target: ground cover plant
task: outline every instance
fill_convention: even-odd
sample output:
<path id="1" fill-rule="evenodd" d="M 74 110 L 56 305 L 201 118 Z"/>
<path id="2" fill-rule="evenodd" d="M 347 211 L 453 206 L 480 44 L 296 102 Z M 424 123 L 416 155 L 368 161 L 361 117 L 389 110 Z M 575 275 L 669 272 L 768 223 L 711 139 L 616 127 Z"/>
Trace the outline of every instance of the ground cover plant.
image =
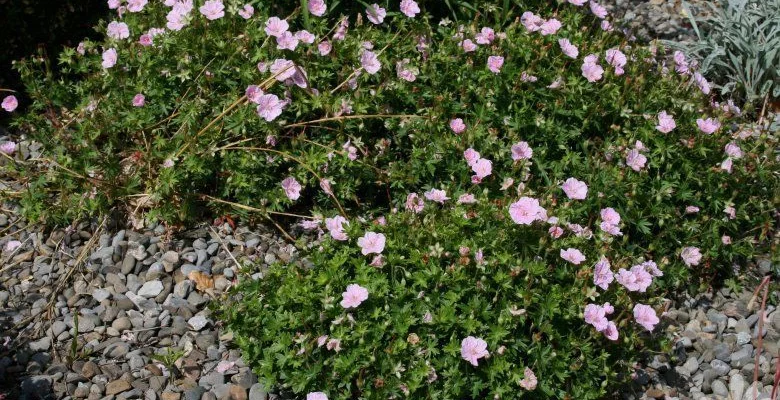
<path id="1" fill-rule="evenodd" d="M 636 350 L 656 344 L 663 297 L 731 273 L 773 234 L 777 190 L 776 137 L 759 126 L 740 126 L 736 105 L 711 103 L 708 83 L 683 55 L 639 45 L 613 27 L 603 7 L 593 2 L 508 2 L 462 20 L 432 19 L 422 3 L 391 1 L 340 10 L 320 0 L 265 7 L 262 2 L 110 1 L 117 17 L 98 27 L 108 33 L 105 42 L 87 42 L 62 54 L 59 62 L 80 80 L 57 80 L 45 72 L 45 61 L 33 59 L 17 65 L 35 103 L 14 125 L 44 146 L 42 157 L 23 161 L 12 142 L 3 144 L 3 171 L 27 184 L 27 191 L 5 194 L 19 198 L 29 218 L 57 222 L 119 206 L 138 224 L 155 217 L 173 224 L 226 213 L 269 220 L 286 234 L 283 224 L 303 216 L 302 227 L 322 236 L 315 246 L 303 250 L 308 262 L 273 266 L 260 281 L 243 279 L 221 313 L 254 368 L 270 387 L 308 399 L 387 398 L 597 398 L 630 372 Z M 14 111 L 14 100 L 9 96 L 3 108 Z"/>

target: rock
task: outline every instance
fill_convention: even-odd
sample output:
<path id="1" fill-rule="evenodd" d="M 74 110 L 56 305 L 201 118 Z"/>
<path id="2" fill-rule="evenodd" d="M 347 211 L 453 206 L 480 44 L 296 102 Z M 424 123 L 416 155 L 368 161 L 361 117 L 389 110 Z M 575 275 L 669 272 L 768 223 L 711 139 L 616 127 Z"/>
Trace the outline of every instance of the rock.
<path id="1" fill-rule="evenodd" d="M 52 394 L 52 378 L 48 376 L 42 375 L 37 375 L 26 378 L 22 381 L 21 386 L 21 393 L 35 393 L 38 397 L 42 398 L 46 398 Z"/>
<path id="2" fill-rule="evenodd" d="M 210 391 L 216 399 L 223 400 L 229 400 L 230 394 L 230 389 L 228 385 L 223 383 L 220 383 L 212 385 Z"/>
<path id="3" fill-rule="evenodd" d="M 137 293 L 138 295 L 147 298 L 151 298 L 155 297 L 161 293 L 164 287 L 163 283 L 158 280 L 155 280 L 144 283 Z"/>
<path id="4" fill-rule="evenodd" d="M 645 394 L 648 397 L 646 398 L 662 399 L 667 395 L 661 390 L 655 388 L 651 388 L 646 391 Z"/>
<path id="5" fill-rule="evenodd" d="M 229 385 L 229 394 L 230 400 L 247 400 L 248 398 L 246 389 L 243 388 L 239 386 L 230 384 L 232 385 Z"/>
<path id="6" fill-rule="evenodd" d="M 111 327 L 119 332 L 121 332 L 125 330 L 128 330 L 132 328 L 132 324 L 129 318 L 127 317 L 120 317 L 122 318 L 118 318 L 113 321 Z"/>
<path id="7" fill-rule="evenodd" d="M 92 291 L 92 296 L 97 302 L 101 302 L 106 299 L 107 299 L 111 296 L 110 292 L 104 289 L 97 288 Z"/>
<path id="8" fill-rule="evenodd" d="M 114 380 L 116 381 L 109 382 L 106 386 L 105 391 L 106 395 L 114 395 L 131 389 L 132 387 L 131 383 L 126 380 Z"/>
<path id="9" fill-rule="evenodd" d="M 184 396 L 185 400 L 200 400 L 202 395 L 206 390 L 203 387 L 197 386 L 194 387 L 189 389 L 184 392 Z"/>
<path id="10" fill-rule="evenodd" d="M 689 357 L 686 361 L 683 366 L 688 372 L 691 375 L 695 374 L 699 367 L 699 363 L 696 357 Z"/>
<path id="11" fill-rule="evenodd" d="M 263 385 L 259 383 L 256 383 L 250 387 L 248 399 L 251 400 L 268 400 L 268 395 Z"/>
<path id="12" fill-rule="evenodd" d="M 198 381 L 198 385 L 203 387 L 210 388 L 216 385 L 225 383 L 225 376 L 221 373 L 216 372 L 212 372 L 201 377 Z"/>
<path id="13" fill-rule="evenodd" d="M 36 341 L 32 342 L 31 341 L 28 345 L 31 351 L 36 352 L 46 351 L 49 350 L 51 343 L 50 339 L 48 337 L 44 337 Z"/>
<path id="14" fill-rule="evenodd" d="M 202 315 L 198 315 L 194 316 L 188 320 L 189 325 L 195 330 L 198 331 L 202 330 L 210 321 L 204 316 Z"/>
<path id="15" fill-rule="evenodd" d="M 742 399 L 742 397 L 746 387 L 746 383 L 744 379 L 741 374 L 736 374 L 731 376 L 729 383 L 729 392 L 732 399 Z"/>
<path id="16" fill-rule="evenodd" d="M 712 389 L 712 393 L 719 396 L 726 397 L 729 395 L 729 391 L 726 385 L 723 381 L 719 380 L 714 380 L 711 385 Z"/>
<path id="17" fill-rule="evenodd" d="M 164 391 L 161 396 L 161 400 L 180 400 L 182 394 L 178 393 L 169 391 Z M 197 400 L 201 399 L 200 398 L 199 396 L 200 394 L 199 392 L 198 395 Z"/>
<path id="18" fill-rule="evenodd" d="M 101 373 L 100 369 L 96 363 L 91 361 L 86 361 L 81 369 L 81 375 L 88 379 L 93 379 L 91 378 Z"/>
<path id="19" fill-rule="evenodd" d="M 153 310 L 157 309 L 158 305 L 155 301 L 136 294 L 131 291 L 124 293 L 140 311 L 144 311 Z"/>
<path id="20" fill-rule="evenodd" d="M 154 390 L 157 393 L 161 393 L 162 391 L 165 387 L 167 383 L 168 378 L 163 376 L 151 376 L 149 379 L 150 388 Z"/>
<path id="21" fill-rule="evenodd" d="M 752 361 L 753 346 L 751 344 L 747 344 L 739 350 L 735 352 L 731 355 L 731 368 L 740 368 Z"/>
<path id="22" fill-rule="evenodd" d="M 130 344 L 123 342 L 116 342 L 106 347 L 103 353 L 103 357 L 114 358 L 119 358 L 123 357 L 128 353 L 130 349 Z"/>
<path id="23" fill-rule="evenodd" d="M 725 362 L 718 359 L 714 359 L 716 360 L 711 361 L 710 366 L 711 364 L 711 369 L 715 371 L 717 374 L 717 376 L 723 376 L 727 374 L 731 369 L 729 365 Z"/>

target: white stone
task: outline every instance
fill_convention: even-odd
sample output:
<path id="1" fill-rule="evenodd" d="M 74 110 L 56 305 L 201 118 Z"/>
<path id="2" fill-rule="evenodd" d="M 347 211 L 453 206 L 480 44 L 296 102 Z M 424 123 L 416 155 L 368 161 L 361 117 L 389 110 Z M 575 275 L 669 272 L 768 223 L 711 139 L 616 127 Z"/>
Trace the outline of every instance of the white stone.
<path id="1" fill-rule="evenodd" d="M 201 315 L 196 315 L 189 319 L 188 322 L 193 328 L 194 330 L 199 331 L 201 330 L 210 322 L 205 316 Z"/>
<path id="2" fill-rule="evenodd" d="M 143 285 L 138 291 L 137 295 L 147 298 L 151 298 L 155 297 L 161 293 L 164 287 L 162 282 L 158 280 L 154 280 L 144 283 Z"/>

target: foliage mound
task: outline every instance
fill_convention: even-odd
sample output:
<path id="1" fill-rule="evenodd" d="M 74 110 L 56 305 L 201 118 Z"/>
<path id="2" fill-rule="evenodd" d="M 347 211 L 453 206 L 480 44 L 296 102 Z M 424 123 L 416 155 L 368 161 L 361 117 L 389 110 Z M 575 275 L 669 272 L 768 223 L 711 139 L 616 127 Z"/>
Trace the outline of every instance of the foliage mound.
<path id="1" fill-rule="evenodd" d="M 39 71 L 43 61 L 31 60 L 18 66 L 33 98 L 32 111 L 14 123 L 43 145 L 44 155 L 34 160 L 4 161 L 5 171 L 28 183 L 21 199 L 29 218 L 56 221 L 121 205 L 140 225 L 148 217 L 184 223 L 208 211 L 262 217 L 281 226 L 299 214 L 314 215 L 302 223 L 324 236 L 309 252 L 310 264 L 273 265 L 262 280 L 243 279 L 223 315 L 252 364 L 269 385 L 312 398 L 410 398 L 597 398 L 630 370 L 630 362 L 661 316 L 659 298 L 672 291 L 730 273 L 773 233 L 777 179 L 776 138 L 759 127 L 739 126 L 734 107 L 709 103 L 707 82 L 682 57 L 667 69 L 664 49 L 639 46 L 613 28 L 599 4 L 538 6 L 507 1 L 461 23 L 431 20 L 424 7 L 415 14 L 412 1 L 381 3 L 357 14 L 318 9 L 319 2 L 310 0 L 300 7 L 267 8 L 253 0 L 254 13 L 236 1 L 152 2 L 133 0 L 115 21 L 102 26 L 111 37 L 63 52 L 59 62 L 80 81 L 58 81 Z"/>

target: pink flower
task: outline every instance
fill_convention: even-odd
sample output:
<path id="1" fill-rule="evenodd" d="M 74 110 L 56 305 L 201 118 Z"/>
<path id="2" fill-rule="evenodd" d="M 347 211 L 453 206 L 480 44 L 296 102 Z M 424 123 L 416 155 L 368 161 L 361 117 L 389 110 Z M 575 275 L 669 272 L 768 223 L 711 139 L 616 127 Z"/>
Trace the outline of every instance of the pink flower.
<path id="1" fill-rule="evenodd" d="M 460 44 L 464 51 L 465 52 L 472 52 L 476 50 L 477 49 L 477 45 L 473 43 L 470 39 L 464 39 Z"/>
<path id="2" fill-rule="evenodd" d="M 533 221 L 546 219 L 546 210 L 539 205 L 539 201 L 533 198 L 525 197 L 521 197 L 518 201 L 511 204 L 509 208 L 509 213 L 511 218 L 516 224 L 529 225 L 535 222 Z"/>
<path id="3" fill-rule="evenodd" d="M 316 40 L 316 36 L 313 34 L 305 30 L 302 30 L 295 33 L 295 37 L 302 42 L 307 44 L 311 44 Z"/>
<path id="4" fill-rule="evenodd" d="M 320 17 L 326 12 L 327 6 L 324 0 L 308 0 L 308 9 L 311 14 Z"/>
<path id="5" fill-rule="evenodd" d="M 142 11 L 148 2 L 148 0 L 128 0 L 127 9 L 128 11 L 133 13 Z"/>
<path id="6" fill-rule="evenodd" d="M 695 247 L 684 247 L 681 252 L 681 257 L 687 266 L 694 266 L 699 264 L 702 258 L 702 255 L 699 248 Z"/>
<path id="7" fill-rule="evenodd" d="M 522 141 L 512 145 L 511 149 L 512 155 L 512 159 L 516 161 L 523 159 L 531 159 L 533 153 L 532 149 L 527 142 Z"/>
<path id="8" fill-rule="evenodd" d="M 482 158 L 480 158 L 471 165 L 472 170 L 475 174 L 476 177 L 480 180 L 490 175 L 492 171 L 492 161 Z"/>
<path id="9" fill-rule="evenodd" d="M 139 37 L 139 42 L 142 46 L 147 47 L 152 45 L 153 43 L 153 37 L 148 34 L 144 34 Z"/>
<path id="10" fill-rule="evenodd" d="M 475 39 L 476 43 L 482 45 L 486 45 L 492 43 L 495 39 L 496 35 L 493 29 L 488 27 L 483 27 L 480 32 L 475 35 Z"/>
<path id="11" fill-rule="evenodd" d="M 447 200 L 449 200 L 444 190 L 436 189 L 432 189 L 424 193 L 425 198 L 431 201 L 437 202 L 443 204 Z"/>
<path id="12" fill-rule="evenodd" d="M 80 55 L 84 55 L 86 51 L 86 46 L 84 42 L 79 42 L 79 43 L 76 50 Z"/>
<path id="13" fill-rule="evenodd" d="M 523 389 L 531 391 L 537 387 L 538 382 L 537 378 L 534 373 L 530 368 L 526 367 L 524 371 L 524 375 L 523 379 L 518 383 Z"/>
<path id="14" fill-rule="evenodd" d="M 463 154 L 469 166 L 473 165 L 475 162 L 481 158 L 479 153 L 472 148 L 467 148 L 469 149 L 465 150 Z"/>
<path id="15" fill-rule="evenodd" d="M 335 195 L 334 194 L 332 190 L 331 183 L 332 182 L 328 179 L 322 179 L 320 182 L 320 186 L 323 191 L 327 194 L 331 196 Z"/>
<path id="16" fill-rule="evenodd" d="M 710 84 L 709 83 L 704 76 L 699 73 L 700 72 L 695 72 L 693 76 L 695 81 L 699 87 L 703 94 L 709 94 L 711 90 Z"/>
<path id="17" fill-rule="evenodd" d="M 528 74 L 528 73 L 524 71 L 521 75 L 521 81 L 524 82 L 535 82 L 539 79 L 536 76 Z"/>
<path id="18" fill-rule="evenodd" d="M 663 272 L 659 269 L 657 265 L 654 261 L 650 260 L 651 261 L 646 261 L 640 264 L 646 271 L 652 275 L 652 276 L 657 277 L 663 276 Z"/>
<path id="19" fill-rule="evenodd" d="M 629 271 L 621 268 L 615 276 L 616 280 L 628 290 L 633 291 L 645 292 L 652 282 L 652 275 L 646 271 L 645 267 L 641 265 L 635 265 Z"/>
<path id="20" fill-rule="evenodd" d="M 264 95 L 265 93 L 256 85 L 251 85 L 246 88 L 245 94 L 248 100 L 252 101 L 254 103 L 259 103 L 260 97 Z"/>
<path id="21" fill-rule="evenodd" d="M 378 5 L 375 3 L 366 8 L 366 15 L 369 21 L 377 25 L 383 22 L 386 15 L 386 10 Z"/>
<path id="22" fill-rule="evenodd" d="M 13 112 L 18 106 L 18 102 L 17 98 L 13 95 L 9 95 L 4 98 L 1 104 L 2 108 L 6 111 L 9 112 Z"/>
<path id="23" fill-rule="evenodd" d="M 367 299 L 369 294 L 367 289 L 357 284 L 351 284 L 347 286 L 346 291 L 342 293 L 343 298 L 340 303 L 342 307 L 346 309 L 350 308 L 354 308 L 358 307 L 361 303 Z"/>
<path id="24" fill-rule="evenodd" d="M 655 310 L 651 307 L 647 305 L 639 304 L 639 303 L 634 306 L 633 310 L 633 314 L 636 322 L 647 330 L 652 332 L 655 326 L 655 325 L 659 323 L 659 319 L 656 314 Z"/>
<path id="25" fill-rule="evenodd" d="M 635 171 L 639 172 L 645 165 L 647 161 L 647 157 L 643 155 L 636 149 L 632 149 L 627 153 L 626 160 L 626 165 L 630 167 Z"/>
<path id="26" fill-rule="evenodd" d="M 295 201 L 300 197 L 300 193 L 302 189 L 302 187 L 298 181 L 293 177 L 287 177 L 280 183 L 287 197 L 291 200 Z"/>
<path id="27" fill-rule="evenodd" d="M 563 38 L 558 40 L 559 45 L 563 53 L 567 56 L 571 58 L 576 59 L 579 53 L 578 48 L 574 45 L 566 38 Z"/>
<path id="28" fill-rule="evenodd" d="M 285 31 L 280 35 L 276 37 L 277 45 L 277 49 L 284 50 L 289 50 L 294 51 L 299 43 L 299 39 L 295 35 L 289 31 Z"/>
<path id="29" fill-rule="evenodd" d="M 699 128 L 703 133 L 707 134 L 711 134 L 717 131 L 720 127 L 720 123 L 715 119 L 711 118 L 704 119 L 698 118 L 696 121 Z"/>
<path id="30" fill-rule="evenodd" d="M 318 50 L 321 56 L 325 56 L 329 54 L 332 50 L 332 46 L 330 42 L 326 40 L 324 40 L 318 44 Z"/>
<path id="31" fill-rule="evenodd" d="M 595 82 L 601 79 L 604 71 L 602 67 L 596 63 L 597 61 L 597 56 L 593 55 L 589 55 L 585 60 L 581 68 L 582 74 L 589 82 Z"/>
<path id="32" fill-rule="evenodd" d="M 554 34 L 563 26 L 556 18 L 551 18 L 543 23 L 540 27 L 540 31 L 543 36 Z"/>
<path id="33" fill-rule="evenodd" d="M 373 253 L 380 254 L 383 250 L 385 245 L 386 239 L 384 234 L 372 232 L 366 232 L 363 237 L 357 239 L 357 243 L 360 248 L 361 246 L 361 254 L 366 255 Z"/>
<path id="34" fill-rule="evenodd" d="M 416 76 L 417 68 L 411 67 L 409 66 L 410 60 L 406 58 L 396 63 L 396 70 L 398 78 L 405 80 L 409 82 L 412 82 L 416 80 Z"/>
<path id="35" fill-rule="evenodd" d="M 732 242 L 732 241 L 731 237 L 727 235 L 723 235 L 721 238 L 722 244 L 726 245 L 730 245 Z"/>
<path id="36" fill-rule="evenodd" d="M 253 6 L 249 4 L 245 4 L 242 9 L 241 8 L 238 12 L 239 16 L 240 16 L 245 19 L 250 19 L 254 14 L 255 10 Z"/>
<path id="37" fill-rule="evenodd" d="M 723 211 L 726 213 L 729 219 L 735 219 L 736 217 L 736 211 L 734 207 L 732 206 L 726 206 Z"/>
<path id="38" fill-rule="evenodd" d="M 193 7 L 192 1 L 178 1 L 173 4 L 172 10 L 168 13 L 166 17 L 167 21 L 166 27 L 171 30 L 175 31 L 179 31 L 185 26 L 187 22 L 187 18 Z"/>
<path id="39" fill-rule="evenodd" d="M 348 239 L 348 235 L 344 231 L 344 224 L 349 225 L 349 222 L 342 216 L 338 215 L 332 218 L 325 218 L 325 225 L 329 232 L 332 238 L 339 241 L 344 241 Z"/>
<path id="40" fill-rule="evenodd" d="M 592 325 L 598 332 L 600 332 L 606 329 L 609 322 L 606 317 L 606 311 L 604 307 L 594 304 L 589 304 L 585 306 L 584 315 L 584 321 L 588 324 Z"/>
<path id="41" fill-rule="evenodd" d="M 405 205 L 406 209 L 415 213 L 420 213 L 424 207 L 424 203 L 423 199 L 419 197 L 416 193 L 409 193 L 406 200 Z"/>
<path id="42" fill-rule="evenodd" d="M 595 15 L 599 18 L 602 19 L 606 18 L 608 12 L 607 11 L 605 7 L 599 4 L 592 0 L 590 2 L 590 8 L 594 15 Z"/>
<path id="43" fill-rule="evenodd" d="M 270 17 L 266 22 L 264 32 L 270 36 L 278 37 L 282 35 L 283 33 L 288 31 L 289 25 L 286 21 L 281 19 L 277 17 Z"/>
<path id="44" fill-rule="evenodd" d="M 621 52 L 618 48 L 613 48 L 606 51 L 606 61 L 615 68 L 615 75 L 622 75 L 624 71 L 623 68 L 627 62 L 627 58 L 625 54 Z"/>
<path id="45" fill-rule="evenodd" d="M 723 171 L 727 173 L 731 173 L 732 172 L 733 162 L 731 158 L 727 158 L 722 162 L 720 167 Z"/>
<path id="46" fill-rule="evenodd" d="M 115 9 L 119 8 L 121 4 L 121 0 L 108 0 L 107 2 L 109 10 L 110 9 Z"/>
<path id="47" fill-rule="evenodd" d="M 560 257 L 569 262 L 573 264 L 578 265 L 584 261 L 585 257 L 580 250 L 573 248 L 569 248 L 565 250 L 561 249 L 560 252 Z"/>
<path id="48" fill-rule="evenodd" d="M 695 206 L 687 206 L 685 210 L 686 213 L 689 214 L 699 213 L 699 208 Z"/>
<path id="49" fill-rule="evenodd" d="M 275 119 L 280 116 L 283 110 L 283 103 L 276 95 L 272 94 L 266 94 L 259 97 L 257 104 L 257 112 L 259 116 L 269 122 L 273 121 Z"/>
<path id="50" fill-rule="evenodd" d="M 594 269 L 594 276 L 593 280 L 595 285 L 603 289 L 603 290 L 607 290 L 609 286 L 614 280 L 614 275 L 611 269 L 611 265 L 608 259 L 602 256 L 600 260 L 595 264 Z"/>
<path id="51" fill-rule="evenodd" d="M 743 153 L 741 149 L 737 144 L 737 143 L 732 141 L 728 143 L 725 147 L 725 152 L 728 156 L 732 158 L 737 159 L 741 158 L 743 155 Z"/>
<path id="52" fill-rule="evenodd" d="M 340 23 L 336 31 L 333 36 L 334 41 L 335 40 L 344 40 L 346 36 L 348 25 L 349 27 L 349 22 L 347 19 L 343 19 Z"/>
<path id="53" fill-rule="evenodd" d="M 8 154 L 8 155 L 12 154 L 16 151 L 17 147 L 16 143 L 12 141 L 8 141 L 1 144 L 0 145 L 0 153 Z"/>
<path id="54" fill-rule="evenodd" d="M 457 204 L 473 204 L 477 202 L 477 201 L 473 194 L 467 194 L 469 193 L 460 195 L 457 201 Z"/>
<path id="55" fill-rule="evenodd" d="M 524 26 L 529 32 L 535 32 L 540 30 L 545 21 L 540 17 L 529 11 L 525 11 L 521 16 L 521 22 Z"/>
<path id="56" fill-rule="evenodd" d="M 607 20 L 602 20 L 600 26 L 600 28 L 604 31 L 610 32 L 613 31 L 613 27 L 609 21 Z M 619 75 L 623 73 L 621 72 L 622 73 L 618 74 Z M 622 69 L 621 67 L 621 71 L 622 71 Z"/>
<path id="57" fill-rule="evenodd" d="M 381 68 L 381 64 L 376 54 L 369 50 L 365 50 L 362 54 L 360 59 L 362 68 L 369 74 L 374 74 L 378 72 Z"/>
<path id="58" fill-rule="evenodd" d="M 9 253 L 14 251 L 18 248 L 22 246 L 22 242 L 21 242 L 17 240 L 11 240 L 6 243 L 4 252 Z"/>
<path id="59" fill-rule="evenodd" d="M 561 187 L 569 198 L 573 200 L 583 200 L 586 198 L 588 189 L 587 185 L 583 182 L 576 179 L 570 176 L 564 183 Z"/>
<path id="60" fill-rule="evenodd" d="M 135 107 L 143 107 L 145 104 L 145 97 L 143 94 L 139 93 L 133 97 L 132 101 L 132 105 Z"/>
<path id="61" fill-rule="evenodd" d="M 128 38 L 130 34 L 127 24 L 121 22 L 113 21 L 108 24 L 107 29 L 107 36 L 113 39 L 118 39 L 116 40 L 124 39 Z"/>
<path id="62" fill-rule="evenodd" d="M 295 65 L 292 61 L 284 59 L 276 59 L 269 68 L 271 73 L 276 77 L 276 80 L 282 82 L 292 77 L 296 74 L 296 70 Z"/>
<path id="63" fill-rule="evenodd" d="M 673 116 L 668 114 L 664 111 L 662 111 L 657 115 L 658 120 L 658 124 L 656 127 L 657 130 L 663 133 L 668 133 L 675 129 L 676 125 Z"/>
<path id="64" fill-rule="evenodd" d="M 611 207 L 607 207 L 600 211 L 600 215 L 603 221 L 613 225 L 617 225 L 620 223 L 621 219 L 620 215 Z"/>
<path id="65" fill-rule="evenodd" d="M 582 6 L 589 0 L 568 0 L 569 3 L 576 6 Z"/>
<path id="66" fill-rule="evenodd" d="M 466 127 L 466 126 L 462 119 L 460 118 L 456 118 L 451 120 L 450 119 L 449 126 L 450 128 L 454 133 L 459 134 L 465 131 Z"/>
<path id="67" fill-rule="evenodd" d="M 478 366 L 478 360 L 489 355 L 487 348 L 487 344 L 484 340 L 470 336 L 469 336 L 461 341 L 461 357 L 465 360 L 469 362 L 474 366 Z"/>
<path id="68" fill-rule="evenodd" d="M 500 56 L 489 56 L 488 59 L 487 63 L 488 69 L 492 72 L 496 74 L 500 73 L 502 67 L 504 63 L 504 57 Z"/>
<path id="69" fill-rule="evenodd" d="M 117 57 L 117 52 L 115 48 L 110 48 L 102 53 L 102 67 L 106 69 L 111 68 L 116 64 L 118 56 Z"/>
<path id="70" fill-rule="evenodd" d="M 199 8 L 200 13 L 210 20 L 215 20 L 221 18 L 225 15 L 224 10 L 224 6 L 221 0 L 207 0 L 204 5 Z"/>
<path id="71" fill-rule="evenodd" d="M 173 160 L 171 159 L 165 159 L 162 165 L 165 168 L 172 168 L 175 164 Z"/>
<path id="72" fill-rule="evenodd" d="M 339 339 L 329 339 L 326 345 L 326 350 L 331 350 L 337 352 L 341 351 L 341 340 Z"/>
<path id="73" fill-rule="evenodd" d="M 318 347 L 322 347 L 323 346 L 327 343 L 328 337 L 327 335 L 322 335 L 317 338 Z"/>
<path id="74" fill-rule="evenodd" d="M 325 393 L 321 392 L 311 392 L 307 394 L 306 400 L 328 400 L 328 399 Z"/>
<path id="75" fill-rule="evenodd" d="M 402 0 L 400 4 L 400 9 L 403 14 L 410 18 L 414 18 L 421 11 L 417 3 L 413 0 Z"/>
<path id="76" fill-rule="evenodd" d="M 548 229 L 549 234 L 552 238 L 556 239 L 563 235 L 564 231 L 561 227 L 557 226 L 553 226 Z"/>
<path id="77" fill-rule="evenodd" d="M 606 338 L 610 340 L 615 341 L 618 339 L 619 335 L 616 325 L 613 321 L 609 321 L 606 328 L 603 332 Z"/>

